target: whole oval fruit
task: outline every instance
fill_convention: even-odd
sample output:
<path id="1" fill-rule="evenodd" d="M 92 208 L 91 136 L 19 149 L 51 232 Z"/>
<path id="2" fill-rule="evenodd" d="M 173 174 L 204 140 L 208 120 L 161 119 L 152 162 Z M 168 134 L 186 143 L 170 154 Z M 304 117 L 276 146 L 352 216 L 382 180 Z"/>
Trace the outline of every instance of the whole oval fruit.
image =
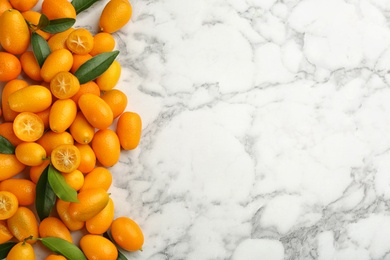
<path id="1" fill-rule="evenodd" d="M 20 54 L 24 53 L 27 49 L 29 45 L 30 41 L 30 32 L 27 24 L 23 16 L 18 10 L 14 9 L 9 9 L 3 13 L 0 17 L 0 43 L 3 48 L 8 52 L 14 54 Z"/>
<path id="2" fill-rule="evenodd" d="M 121 74 L 121 67 L 120 63 L 116 60 L 113 61 L 113 62 L 107 70 L 101 75 L 97 78 L 96 77 L 96 81 L 101 91 L 106 91 L 110 90 L 114 88 L 118 82 Z"/>
<path id="3" fill-rule="evenodd" d="M 14 154 L 0 154 L 0 181 L 2 181 L 10 178 L 16 175 L 25 169 L 26 166 L 18 160 Z"/>
<path id="4" fill-rule="evenodd" d="M 64 71 L 70 71 L 71 68 L 73 63 L 73 56 L 71 52 L 69 50 L 65 49 L 59 49 L 50 53 L 44 62 L 41 68 L 41 76 L 44 80 L 46 82 L 50 82 L 57 73 Z"/>
<path id="5" fill-rule="evenodd" d="M 83 228 L 85 223 L 84 221 L 78 221 L 73 219 L 70 215 L 68 210 L 70 203 L 71 202 L 68 202 L 58 199 L 56 203 L 56 210 L 59 216 L 62 221 L 70 231 L 74 231 L 79 230 Z"/>
<path id="6" fill-rule="evenodd" d="M 21 63 L 18 58 L 14 55 L 10 53 L 4 52 L 0 52 L 0 82 L 8 82 L 6 81 L 14 80 L 18 77 L 21 72 L 22 68 Z"/>
<path id="7" fill-rule="evenodd" d="M 100 97 L 90 93 L 85 93 L 79 98 L 78 103 L 80 109 L 87 120 L 93 127 L 100 129 L 106 129 L 112 124 L 113 120 L 113 113 L 109 105 Z"/>
<path id="8" fill-rule="evenodd" d="M 85 255 L 88 259 L 101 260 L 116 260 L 118 256 L 118 251 L 116 247 L 111 241 L 104 237 L 100 235 L 99 235 L 88 234 L 83 236 L 80 240 L 80 245 L 81 249 Z"/>
<path id="9" fill-rule="evenodd" d="M 108 33 L 112 33 L 117 31 L 123 27 L 130 19 L 132 15 L 132 6 L 128 0 L 112 0 L 107 3 L 102 12 L 99 21 L 99 26 L 101 30 Z"/>
<path id="10" fill-rule="evenodd" d="M 92 141 L 92 148 L 95 153 L 97 159 L 103 166 L 107 167 L 111 167 L 119 161 L 120 155 L 120 144 L 119 139 L 117 135 L 113 130 L 109 129 L 103 129 L 96 132 Z"/>
<path id="11" fill-rule="evenodd" d="M 32 113 L 40 112 L 48 108 L 52 103 L 52 97 L 51 93 L 49 89 L 43 86 L 39 85 L 32 85 L 27 87 L 19 89 L 11 94 L 8 99 L 8 103 L 10 107 L 13 111 L 20 112 L 34 112 Z"/>
<path id="12" fill-rule="evenodd" d="M 38 224 L 37 220 L 33 211 L 26 207 L 23 206 L 18 208 L 15 214 L 11 217 L 7 219 L 7 224 L 8 228 L 17 240 L 22 241 L 26 238 L 31 236 L 37 238 L 39 234 L 38 228 Z M 37 240 L 33 239 L 31 240 L 27 240 L 27 243 L 34 244 Z"/>
<path id="13" fill-rule="evenodd" d="M 77 106 L 75 102 L 71 99 L 60 99 L 55 101 L 51 107 L 49 118 L 49 122 L 50 128 L 53 132 L 62 133 L 60 132 L 65 132 L 70 126 L 73 122 L 76 116 L 77 112 Z"/>
<path id="14" fill-rule="evenodd" d="M 6 259 L 9 260 L 22 260 L 20 259 L 27 260 L 35 260 L 36 258 L 35 253 L 33 247 L 28 243 L 20 242 L 11 248 L 11 249 L 8 253 Z"/>
<path id="15" fill-rule="evenodd" d="M 141 250 L 144 242 L 144 237 L 141 229 L 137 223 L 128 217 L 123 216 L 117 218 L 112 222 L 111 229 L 111 234 L 115 242 L 122 248 L 128 251 L 134 251 Z"/>
<path id="16" fill-rule="evenodd" d="M 68 210 L 70 215 L 74 220 L 81 221 L 85 221 L 93 217 L 99 213 L 99 212 L 105 208 L 109 200 L 109 195 L 104 189 L 100 188 L 93 189 L 89 189 L 84 191 L 80 191 L 77 197 L 80 202 L 70 202 Z"/>
<path id="17" fill-rule="evenodd" d="M 55 217 L 47 217 L 41 221 L 39 227 L 39 231 L 40 237 L 44 238 L 45 237 L 56 237 L 61 238 L 71 243 L 73 243 L 73 239 L 69 230 L 63 222 L 59 219 Z"/>
<path id="18" fill-rule="evenodd" d="M 15 154 L 18 160 L 27 166 L 37 166 L 43 163 L 43 160 L 45 160 L 47 155 L 45 149 L 39 144 L 35 142 L 24 142 L 16 146 L 15 153 Z"/>
<path id="19" fill-rule="evenodd" d="M 117 135 L 118 135 L 121 146 L 124 150 L 131 150 L 136 148 L 140 142 L 142 130 L 142 122 L 141 118 L 137 113 L 131 112 L 124 112 L 119 118 L 117 122 L 117 126 L 116 131 Z"/>

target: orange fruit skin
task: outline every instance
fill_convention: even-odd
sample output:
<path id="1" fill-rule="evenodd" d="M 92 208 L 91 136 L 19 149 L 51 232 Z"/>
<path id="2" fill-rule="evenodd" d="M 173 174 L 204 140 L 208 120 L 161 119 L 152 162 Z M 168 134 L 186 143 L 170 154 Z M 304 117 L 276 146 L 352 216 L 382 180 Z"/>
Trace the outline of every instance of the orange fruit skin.
<path id="1" fill-rule="evenodd" d="M 96 156 L 93 150 L 89 144 L 82 144 L 76 143 L 75 146 L 79 149 L 81 157 L 80 164 L 78 168 L 77 169 L 83 173 L 84 174 L 85 174 L 93 170 L 96 164 Z"/>
<path id="2" fill-rule="evenodd" d="M 66 49 L 66 40 L 69 34 L 74 30 L 76 30 L 72 27 L 65 31 L 58 33 L 57 33 L 53 35 L 48 39 L 48 43 L 50 48 L 52 52 L 59 49 Z"/>
<path id="3" fill-rule="evenodd" d="M 49 165 L 50 161 L 51 160 L 44 160 L 42 164 L 38 166 L 34 166 L 30 167 L 29 174 L 30 179 L 33 183 L 37 184 L 38 181 L 41 175 L 45 168 Z"/>
<path id="4" fill-rule="evenodd" d="M 101 97 L 110 107 L 113 112 L 113 117 L 116 118 L 122 114 L 125 110 L 127 106 L 128 102 L 127 97 L 123 92 L 117 89 L 113 89 L 108 91 L 107 91 L 102 94 Z"/>
<path id="5" fill-rule="evenodd" d="M 8 52 L 16 55 L 24 53 L 27 49 L 30 43 L 30 32 L 26 22 L 24 18 L 21 13 L 17 10 L 13 9 L 9 9 L 3 13 L 0 17 L 0 43 L 3 48 Z"/>
<path id="6" fill-rule="evenodd" d="M 115 60 L 113 62 L 107 70 L 100 76 L 96 79 L 96 82 L 101 90 L 106 91 L 110 90 L 114 88 L 118 82 L 121 74 L 121 66 L 119 62 Z"/>
<path id="7" fill-rule="evenodd" d="M 84 176 L 82 172 L 78 170 L 75 170 L 69 173 L 61 173 L 65 179 L 66 183 L 70 186 L 77 191 L 83 186 L 84 182 Z"/>
<path id="8" fill-rule="evenodd" d="M 71 218 L 78 221 L 86 221 L 90 219 L 96 215 L 105 208 L 109 200 L 109 196 L 106 190 L 99 188 L 93 188 L 95 189 L 90 189 L 78 192 L 78 198 L 79 202 L 70 202 L 68 210 Z"/>
<path id="9" fill-rule="evenodd" d="M 50 254 L 52 255 L 48 255 L 44 260 L 67 260 L 64 256 L 60 255 Z"/>
<path id="10" fill-rule="evenodd" d="M 40 74 L 40 71 L 41 69 L 32 51 L 26 51 L 20 56 L 20 60 L 23 71 L 25 72 L 28 77 L 35 81 L 41 81 L 43 80 Z"/>
<path id="11" fill-rule="evenodd" d="M 102 12 L 99 20 L 99 24 L 100 30 L 108 33 L 112 33 L 117 31 L 126 25 L 130 19 L 132 15 L 132 6 L 128 0 L 112 0 L 107 3 Z"/>
<path id="12" fill-rule="evenodd" d="M 6 83 L 6 84 L 3 89 L 2 96 L 2 108 L 3 116 L 5 121 L 13 121 L 17 115 L 19 113 L 17 112 L 12 110 L 9 105 L 8 103 L 8 99 L 10 95 L 20 89 L 27 87 L 28 85 L 27 81 L 19 79 L 15 79 Z"/>
<path id="13" fill-rule="evenodd" d="M 116 130 L 121 146 L 125 150 L 131 150 L 136 148 L 139 144 L 142 132 L 142 122 L 141 118 L 137 113 L 131 112 L 124 112 L 119 118 L 117 122 L 117 126 Z"/>
<path id="14" fill-rule="evenodd" d="M 60 255 L 50 254 L 52 255 L 48 255 L 44 260 L 67 260 L 64 256 Z"/>
<path id="15" fill-rule="evenodd" d="M 9 231 L 5 220 L 0 220 L 0 244 L 4 243 L 10 240 L 13 236 L 10 231 Z"/>
<path id="16" fill-rule="evenodd" d="M 57 133 L 54 132 L 50 130 L 46 132 L 45 132 L 41 138 L 36 141 L 39 144 L 43 146 L 49 156 L 53 150 L 53 149 L 60 145 L 65 144 L 74 144 L 74 142 L 73 138 L 70 133 L 67 132 Z"/>
<path id="17" fill-rule="evenodd" d="M 17 78 L 20 73 L 21 73 L 22 67 L 20 62 L 18 58 L 14 55 L 10 53 L 4 52 L 0 52 L 0 81 L 3 82 L 9 81 Z"/>
<path id="18" fill-rule="evenodd" d="M 15 214 L 11 217 L 7 219 L 7 224 L 8 228 L 13 235 L 17 240 L 22 241 L 29 236 L 38 237 L 39 233 L 38 228 L 38 223 L 33 211 L 26 207 L 22 206 L 17 209 Z M 27 243 L 33 244 L 36 243 L 36 240 L 27 240 Z"/>
<path id="19" fill-rule="evenodd" d="M 110 171 L 104 167 L 97 167 L 94 169 L 86 175 L 84 179 L 84 183 L 80 190 L 80 191 L 84 191 L 90 189 L 97 188 L 101 188 L 107 191 L 110 187 L 112 183 L 112 175 Z"/>
<path id="20" fill-rule="evenodd" d="M 37 25 L 38 24 L 42 14 L 36 11 L 27 9 L 21 13 L 24 18 L 31 23 L 35 25 Z M 46 40 L 47 40 L 50 38 L 51 34 L 47 32 L 40 30 L 36 30 L 36 32 Z M 23 0 L 22 0 L 23 2 L 25 1 Z"/>
<path id="21" fill-rule="evenodd" d="M 80 89 L 79 90 L 71 99 L 75 101 L 77 105 L 79 99 L 83 94 L 88 93 L 98 96 L 100 96 L 100 90 L 97 84 L 93 81 L 90 81 L 86 83 L 80 85 Z"/>
<path id="22" fill-rule="evenodd" d="M 89 123 L 81 111 L 79 111 L 69 129 L 70 132 L 75 141 L 81 144 L 87 144 L 91 142 L 95 133 L 95 128 L 91 125 Z"/>
<path id="23" fill-rule="evenodd" d="M 116 260 L 118 256 L 118 251 L 116 247 L 111 241 L 104 237 L 100 235 L 99 235 L 88 234 L 83 236 L 80 240 L 80 247 L 83 252 L 88 259 L 101 260 Z"/>
<path id="24" fill-rule="evenodd" d="M 105 52 L 109 52 L 114 50 L 116 43 L 114 37 L 110 34 L 105 32 L 101 32 L 94 35 L 94 44 L 92 49 L 89 54 L 93 56 Z"/>
<path id="25" fill-rule="evenodd" d="M 35 142 L 24 142 L 16 146 L 15 153 L 16 156 L 19 161 L 27 166 L 37 166 L 43 163 L 43 161 L 46 157 L 47 155 L 45 150 L 42 146 Z"/>
<path id="26" fill-rule="evenodd" d="M 49 20 L 61 18 L 76 18 L 76 12 L 73 6 L 69 1 L 65 0 L 43 0 L 41 10 L 43 14 L 45 14 L 49 19 Z"/>
<path id="27" fill-rule="evenodd" d="M 20 206 L 28 206 L 33 204 L 35 200 L 36 190 L 36 184 L 30 180 L 24 179 L 15 178 L 11 178 L 3 181 L 0 184 L 0 190 L 3 191 L 8 191 L 12 193 L 17 197 Z"/>
<path id="28" fill-rule="evenodd" d="M 13 123 L 11 122 L 5 122 L 0 124 L 0 135 L 4 137 L 9 141 L 16 147 L 19 144 L 23 142 L 23 141 L 18 138 L 15 134 L 13 130 Z"/>
<path id="29" fill-rule="evenodd" d="M 8 254 L 6 258 L 8 260 L 22 260 L 20 259 L 27 260 L 35 260 L 36 258 L 34 250 L 30 243 L 32 240 L 28 240 L 28 242 L 27 243 L 21 242 L 17 243 L 16 245 L 12 247 Z"/>
<path id="30" fill-rule="evenodd" d="M 73 73 L 75 73 L 79 67 L 87 61 L 92 58 L 92 55 L 88 54 L 73 54 L 73 63 L 72 67 L 70 71 Z"/>
<path id="31" fill-rule="evenodd" d="M 12 9 L 12 7 L 8 0 L 0 0 L 0 15 L 5 11 L 11 9 Z"/>
<path id="32" fill-rule="evenodd" d="M 102 234 L 108 230 L 114 218 L 114 204 L 113 200 L 109 197 L 109 201 L 105 208 L 95 216 L 85 222 L 85 226 L 87 230 L 90 234 Z"/>
<path id="33" fill-rule="evenodd" d="M 144 242 L 144 237 L 141 229 L 137 223 L 131 219 L 127 217 L 122 216 L 113 220 L 111 227 L 111 234 L 113 239 L 119 246 L 125 250 L 130 251 L 136 251 L 141 249 Z"/>
<path id="34" fill-rule="evenodd" d="M 57 213 L 62 221 L 67 227 L 70 231 L 74 231 L 82 229 L 84 227 L 85 223 L 84 221 L 79 221 L 75 220 L 72 218 L 71 217 L 68 210 L 69 208 L 70 202 L 68 202 L 58 199 L 56 203 L 56 209 Z"/>
<path id="35" fill-rule="evenodd" d="M 94 95 L 95 94 L 86 93 L 79 98 L 78 103 L 80 109 L 87 120 L 93 127 L 100 129 L 106 129 L 112 124 L 113 120 L 113 113 L 111 109 L 107 103 L 102 99 L 98 96 Z"/>
<path id="36" fill-rule="evenodd" d="M 2 181 L 10 178 L 16 175 L 25 169 L 26 166 L 19 161 L 14 154 L 0 154 L 0 181 Z"/>
<path id="37" fill-rule="evenodd" d="M 62 71 L 70 71 L 71 68 L 73 63 L 73 58 L 72 54 L 69 50 L 65 49 L 59 49 L 50 53 L 43 64 L 41 68 L 41 76 L 45 82 L 50 82 L 56 74 Z"/>
<path id="38" fill-rule="evenodd" d="M 40 112 L 48 108 L 52 103 L 52 96 L 50 90 L 43 86 L 39 85 L 32 85 L 27 87 L 20 89 L 16 91 L 9 96 L 8 101 L 10 107 L 13 111 L 20 112 L 34 112 L 32 113 Z"/>
<path id="39" fill-rule="evenodd" d="M 38 2 L 38 0 L 9 0 L 11 5 L 16 9 L 22 12 L 27 11 L 33 8 Z"/>
<path id="40" fill-rule="evenodd" d="M 64 99 L 62 100 L 58 100 L 54 102 L 51 108 L 49 117 L 49 121 L 50 129 L 54 132 L 60 133 L 66 131 L 70 126 L 73 122 L 76 116 L 77 112 L 77 106 L 73 100 L 69 99 Z"/>
<path id="41" fill-rule="evenodd" d="M 103 129 L 96 132 L 92 141 L 92 148 L 95 153 L 97 159 L 103 166 L 107 167 L 111 167 L 119 161 L 120 155 L 120 143 L 119 139 L 117 135 L 113 130 L 109 129 Z"/>
<path id="42" fill-rule="evenodd" d="M 49 129 L 49 119 L 51 107 L 48 107 L 48 108 L 42 111 L 35 113 L 42 121 L 44 125 L 44 129 L 46 130 Z"/>
<path id="43" fill-rule="evenodd" d="M 40 222 L 39 227 L 39 233 L 40 237 L 44 238 L 45 237 L 56 237 L 61 238 L 73 244 L 73 240 L 71 234 L 69 230 L 63 222 L 59 219 L 55 217 L 47 217 Z"/>

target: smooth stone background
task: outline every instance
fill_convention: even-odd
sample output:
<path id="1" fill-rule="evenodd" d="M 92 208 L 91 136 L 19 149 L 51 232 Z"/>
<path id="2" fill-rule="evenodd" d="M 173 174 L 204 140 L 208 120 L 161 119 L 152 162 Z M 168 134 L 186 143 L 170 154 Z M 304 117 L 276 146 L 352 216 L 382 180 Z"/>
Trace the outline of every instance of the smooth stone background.
<path id="1" fill-rule="evenodd" d="M 128 110 L 139 113 L 143 120 L 143 134 L 139 148 L 121 154 L 120 163 L 110 169 L 115 177 L 110 193 L 116 204 L 116 216 L 127 215 L 139 223 L 146 237 L 142 252 L 126 253 L 128 259 L 230 259 L 234 260 L 329 259 L 355 260 L 390 259 L 390 217 L 388 200 L 390 196 L 390 101 L 389 75 L 390 55 L 389 2 L 384 0 L 197 0 L 134 0 L 132 21 L 120 31 L 114 34 L 120 54 L 118 59 L 124 69 L 118 87 L 126 92 L 129 99 Z M 106 1 L 100 1 L 78 18 L 76 26 L 86 26 L 96 33 L 98 17 Z"/>

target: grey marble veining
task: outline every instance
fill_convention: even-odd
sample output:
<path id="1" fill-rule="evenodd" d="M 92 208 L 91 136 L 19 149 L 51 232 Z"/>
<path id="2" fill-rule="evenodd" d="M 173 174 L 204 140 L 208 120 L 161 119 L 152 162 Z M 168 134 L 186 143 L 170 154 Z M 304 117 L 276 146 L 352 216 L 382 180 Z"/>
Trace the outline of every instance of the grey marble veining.
<path id="1" fill-rule="evenodd" d="M 132 0 L 133 14 L 131 22 L 119 32 L 114 34 L 120 54 L 118 58 L 123 68 L 118 88 L 126 92 L 129 100 L 128 110 L 138 112 L 143 120 L 143 133 L 140 145 L 136 150 L 121 153 L 120 164 L 110 168 L 115 178 L 110 190 L 116 206 L 116 215 L 128 215 L 140 224 L 146 237 L 143 252 L 127 253 L 128 259 L 184 259 L 279 260 L 283 259 L 358 260 L 390 259 L 390 134 L 390 89 L 389 85 L 390 51 L 390 1 L 379 0 Z M 99 1 L 93 8 L 81 15 L 76 25 L 91 26 L 97 21 L 97 15 L 107 1 Z"/>

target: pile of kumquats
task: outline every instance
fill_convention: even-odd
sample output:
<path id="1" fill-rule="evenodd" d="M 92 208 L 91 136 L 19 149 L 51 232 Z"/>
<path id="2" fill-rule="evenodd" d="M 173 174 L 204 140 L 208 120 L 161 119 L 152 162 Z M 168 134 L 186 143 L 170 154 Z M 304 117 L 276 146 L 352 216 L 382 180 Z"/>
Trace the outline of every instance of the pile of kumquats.
<path id="1" fill-rule="evenodd" d="M 127 111 L 127 95 L 116 87 L 121 74 L 121 65 L 116 59 L 119 54 L 113 33 L 119 30 L 131 20 L 132 8 L 128 0 L 107 0 L 94 33 L 85 28 L 75 26 L 76 18 L 79 13 L 93 6 L 98 0 L 7 0 L 0 0 L 0 79 L 2 83 L 0 137 L 0 259 L 19 260 L 36 259 L 37 247 L 48 251 L 46 260 L 63 259 L 102 259 L 106 260 L 126 259 L 123 251 L 140 251 L 144 242 L 143 234 L 137 223 L 127 216 L 114 216 L 114 203 L 108 191 L 112 182 L 112 175 L 109 168 L 118 162 L 122 150 L 136 149 L 140 141 L 142 125 L 140 116 L 134 112 Z M 75 231 L 81 239 L 74 240 Z"/>

